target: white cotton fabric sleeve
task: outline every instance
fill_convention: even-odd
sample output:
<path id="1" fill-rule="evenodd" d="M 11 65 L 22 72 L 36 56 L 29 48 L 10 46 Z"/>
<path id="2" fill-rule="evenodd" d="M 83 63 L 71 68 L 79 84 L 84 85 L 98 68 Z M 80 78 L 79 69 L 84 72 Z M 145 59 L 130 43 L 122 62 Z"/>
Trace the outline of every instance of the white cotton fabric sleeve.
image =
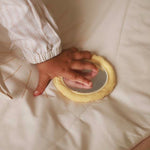
<path id="1" fill-rule="evenodd" d="M 61 41 L 57 33 L 58 29 L 53 19 L 41 0 L 0 0 L 0 24 L 5 27 L 8 31 L 9 36 L 12 43 L 12 46 L 15 45 L 21 49 L 25 57 L 29 62 L 34 64 L 43 62 L 57 55 L 61 52 Z"/>

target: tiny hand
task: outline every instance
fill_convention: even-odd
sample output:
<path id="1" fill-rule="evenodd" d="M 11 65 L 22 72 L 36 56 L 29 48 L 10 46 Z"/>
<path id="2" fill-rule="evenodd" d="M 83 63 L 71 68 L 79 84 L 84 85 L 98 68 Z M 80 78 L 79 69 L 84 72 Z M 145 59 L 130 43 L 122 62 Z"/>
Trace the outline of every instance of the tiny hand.
<path id="1" fill-rule="evenodd" d="M 79 50 L 75 48 L 72 48 L 65 50 L 60 54 L 56 56 L 49 60 L 42 63 L 37 64 L 37 66 L 39 73 L 39 80 L 38 85 L 34 93 L 34 96 L 38 96 L 38 95 L 42 94 L 49 82 L 55 77 L 59 77 L 59 76 L 63 77 L 67 80 L 69 80 L 73 82 L 79 83 L 84 86 L 82 87 L 85 88 L 90 88 L 92 87 L 92 83 L 90 79 L 91 76 L 93 76 L 93 74 L 96 75 L 98 71 L 98 69 L 93 63 L 85 61 L 85 59 L 91 59 L 92 55 L 90 52 L 86 51 L 77 51 Z M 91 75 L 89 73 L 88 77 L 82 73 L 79 72 L 83 70 L 91 70 Z"/>

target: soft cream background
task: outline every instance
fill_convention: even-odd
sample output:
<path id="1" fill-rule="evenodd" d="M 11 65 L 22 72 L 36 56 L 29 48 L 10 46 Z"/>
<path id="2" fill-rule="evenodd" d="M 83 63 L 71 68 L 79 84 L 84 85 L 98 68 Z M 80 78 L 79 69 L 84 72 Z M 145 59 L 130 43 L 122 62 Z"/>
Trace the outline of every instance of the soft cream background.
<path id="1" fill-rule="evenodd" d="M 97 150 L 101 149 L 106 150 L 128 150 L 150 135 L 150 81 L 149 75 L 150 71 L 149 67 L 150 63 L 149 59 L 150 57 L 150 0 L 126 0 L 122 1 L 118 0 L 67 0 L 46 0 L 47 6 L 51 11 L 60 29 L 60 35 L 64 48 L 72 46 L 76 46 L 82 49 L 87 49 L 92 51 L 107 58 L 115 67 L 118 79 L 118 83 L 113 93 L 102 101 L 98 101 L 93 103 L 83 104 L 73 103 L 59 93 L 51 82 L 43 95 L 36 98 L 31 95 L 36 86 L 38 78 L 38 74 L 34 65 L 31 65 L 24 60 L 22 55 L 18 49 L 9 50 L 10 44 L 7 32 L 0 27 L 1 32 L 0 39 L 0 67 L 3 80 L 9 91 L 14 98 L 12 101 L 3 95 L 0 95 L 0 115 L 1 119 L 0 128 L 0 148 L 4 150 L 34 150 L 32 149 L 43 150 Z"/>

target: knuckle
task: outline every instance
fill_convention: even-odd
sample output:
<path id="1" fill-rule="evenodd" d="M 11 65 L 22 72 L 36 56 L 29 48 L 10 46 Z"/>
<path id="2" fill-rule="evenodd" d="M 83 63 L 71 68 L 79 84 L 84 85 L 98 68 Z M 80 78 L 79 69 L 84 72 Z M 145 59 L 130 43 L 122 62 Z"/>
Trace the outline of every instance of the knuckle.
<path id="1" fill-rule="evenodd" d="M 93 57 L 92 56 L 92 54 L 90 52 L 86 51 L 85 53 L 85 57 L 86 56 L 89 58 Z"/>
<path id="2" fill-rule="evenodd" d="M 83 54 L 79 51 L 75 51 L 74 53 L 73 51 L 73 57 L 76 58 L 80 58 L 82 55 Z"/>
<path id="3" fill-rule="evenodd" d="M 77 56 L 79 52 L 75 51 L 71 53 L 73 54 L 72 55 L 75 57 Z"/>
<path id="4" fill-rule="evenodd" d="M 71 63 L 72 61 L 73 60 L 69 58 L 70 56 L 69 54 L 68 58 L 64 61 L 64 64 L 65 66 Z"/>
<path id="5" fill-rule="evenodd" d="M 70 62 L 70 64 L 71 68 L 76 66 L 77 64 L 77 62 L 74 61 Z"/>

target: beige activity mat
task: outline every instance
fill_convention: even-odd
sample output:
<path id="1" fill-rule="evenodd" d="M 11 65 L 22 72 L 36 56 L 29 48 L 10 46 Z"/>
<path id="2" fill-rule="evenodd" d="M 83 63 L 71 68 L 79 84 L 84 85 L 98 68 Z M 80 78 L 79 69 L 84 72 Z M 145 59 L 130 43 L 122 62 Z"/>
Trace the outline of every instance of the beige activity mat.
<path id="1" fill-rule="evenodd" d="M 150 135 L 150 0 L 46 0 L 46 5 L 50 10 L 58 25 L 63 48 L 75 46 L 83 50 L 90 50 L 95 54 L 107 59 L 113 65 L 117 78 L 117 82 L 116 86 L 112 92 L 101 100 L 100 99 L 89 103 L 79 103 L 72 101 L 61 93 L 55 86 L 53 82 L 49 84 L 42 96 L 36 97 L 32 96 L 38 82 L 38 73 L 36 67 L 28 63 L 22 56 L 21 51 L 15 48 L 9 49 L 11 45 L 8 36 L 7 30 L 0 26 L 0 81 L 6 93 L 11 95 L 14 99 L 11 99 L 2 92 L 0 94 L 0 149 L 3 150 L 130 150 Z M 149 150 L 148 149 L 139 150 Z"/>

